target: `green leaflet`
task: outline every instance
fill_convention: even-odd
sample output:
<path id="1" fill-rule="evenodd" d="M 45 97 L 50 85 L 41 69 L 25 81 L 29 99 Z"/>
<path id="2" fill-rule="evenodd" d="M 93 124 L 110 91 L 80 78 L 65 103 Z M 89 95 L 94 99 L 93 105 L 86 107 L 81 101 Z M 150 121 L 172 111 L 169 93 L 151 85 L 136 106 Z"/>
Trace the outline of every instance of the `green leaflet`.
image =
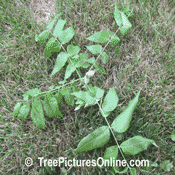
<path id="1" fill-rule="evenodd" d="M 101 67 L 99 65 L 96 61 L 94 65 L 94 66 L 97 70 L 98 68 L 98 71 L 102 74 L 106 74 L 105 70 Z"/>
<path id="2" fill-rule="evenodd" d="M 58 84 L 60 84 L 64 85 L 67 81 L 65 80 L 61 81 L 59 81 Z"/>
<path id="3" fill-rule="evenodd" d="M 120 146 L 122 149 L 124 153 L 125 154 L 130 155 L 134 155 L 140 153 L 142 151 L 146 150 L 149 145 L 152 144 L 156 146 L 157 147 L 158 147 L 154 141 L 155 140 L 145 138 L 141 136 L 135 136 L 123 142 L 122 143 Z"/>
<path id="4" fill-rule="evenodd" d="M 107 148 L 106 148 L 103 158 L 104 160 L 108 160 L 109 162 L 109 166 L 111 162 L 112 165 L 112 163 L 111 158 L 112 160 L 116 160 L 118 156 L 118 147 L 116 144 L 115 146 L 111 146 Z M 108 166 L 108 163 L 105 164 Z"/>
<path id="5" fill-rule="evenodd" d="M 74 104 L 74 97 L 75 96 L 71 95 L 71 88 L 69 87 L 63 87 L 61 90 L 61 94 L 64 95 L 64 98 L 67 104 L 73 106 Z"/>
<path id="6" fill-rule="evenodd" d="M 84 91 L 86 92 L 82 91 L 74 92 L 71 94 L 74 95 L 77 99 L 76 105 L 77 104 L 79 104 L 78 108 L 77 106 L 76 109 L 77 110 L 82 106 L 85 104 L 85 109 L 88 105 L 89 106 L 97 104 L 97 101 L 95 99 L 99 100 L 100 99 L 103 97 L 104 91 L 104 90 L 99 88 L 95 86 L 93 87 L 91 87 L 91 94 L 90 91 Z"/>
<path id="7" fill-rule="evenodd" d="M 119 41 L 120 43 L 120 38 L 115 35 L 114 34 L 114 33 L 109 30 L 108 29 L 109 33 L 109 34 L 111 38 L 110 43 L 111 41 L 111 46 L 115 46 Z"/>
<path id="8" fill-rule="evenodd" d="M 109 41 L 110 38 L 109 33 L 107 30 L 103 30 L 105 31 L 101 31 L 94 34 L 87 38 L 85 39 L 87 39 L 94 42 L 100 43 L 104 43 L 108 41 Z"/>
<path id="9" fill-rule="evenodd" d="M 104 64 L 106 64 L 109 57 L 104 51 L 101 56 L 99 58 L 101 59 Z"/>
<path id="10" fill-rule="evenodd" d="M 117 95 L 114 87 L 112 87 L 108 92 L 106 96 L 102 105 L 102 109 L 105 115 L 104 118 L 105 116 L 107 117 L 110 113 L 112 111 L 117 107 L 118 101 L 119 99 Z"/>
<path id="11" fill-rule="evenodd" d="M 80 91 L 81 90 L 77 87 L 78 83 L 79 82 L 75 82 L 75 78 L 74 77 L 71 81 L 72 87 L 71 85 L 72 89 L 72 92 Z"/>
<path id="12" fill-rule="evenodd" d="M 120 31 L 124 36 L 126 33 L 132 26 L 131 24 L 124 13 L 124 12 L 119 11 L 118 7 L 117 6 L 115 2 L 115 8 L 114 17 L 117 24 L 119 27 L 122 23 L 123 25 L 120 29 Z"/>
<path id="13" fill-rule="evenodd" d="M 97 99 L 101 99 L 103 97 L 104 93 L 104 89 L 99 89 L 101 88 L 95 86 L 91 88 L 92 92 L 95 96 Z"/>
<path id="14" fill-rule="evenodd" d="M 45 99 L 43 105 L 44 103 L 44 110 L 45 110 L 47 115 L 52 118 L 55 117 L 55 118 L 59 118 L 58 116 L 64 117 L 63 116 L 58 107 L 58 103 L 55 97 L 50 95 L 48 95 Z"/>
<path id="15" fill-rule="evenodd" d="M 123 133 L 124 132 L 128 129 L 130 122 L 132 118 L 132 114 L 137 104 L 139 96 L 141 89 L 137 94 L 134 99 L 130 101 L 127 107 L 120 115 L 115 118 L 111 126 L 114 130 L 115 131 L 119 133 Z"/>
<path id="16" fill-rule="evenodd" d="M 171 138 L 174 142 L 175 140 L 175 130 L 174 131 L 173 130 L 171 134 Z"/>
<path id="17" fill-rule="evenodd" d="M 79 59 L 75 61 L 73 59 L 73 61 L 76 65 L 76 67 L 81 67 L 86 68 L 90 66 L 89 62 L 88 64 L 88 58 L 87 60 L 88 54 L 86 54 L 80 53 L 79 58 Z M 89 60 L 90 60 L 90 59 L 89 58 Z"/>
<path id="18" fill-rule="evenodd" d="M 90 46 L 86 46 L 86 47 L 91 53 L 96 54 L 101 53 L 102 49 L 102 46 L 100 45 L 92 45 Z"/>
<path id="19" fill-rule="evenodd" d="M 61 32 L 59 36 L 58 37 L 62 44 L 66 44 L 67 43 L 72 39 L 75 34 L 75 32 L 72 26 L 67 29 Z"/>
<path id="20" fill-rule="evenodd" d="M 38 94 L 41 93 L 41 92 L 42 91 L 37 88 L 33 89 L 32 89 L 26 92 L 25 94 L 33 97 Z"/>
<path id="21" fill-rule="evenodd" d="M 75 104 L 80 104 L 73 110 L 75 111 L 79 110 L 81 107 L 82 106 L 86 105 L 85 104 L 85 102 L 83 100 L 79 99 L 78 98 Z"/>
<path id="22" fill-rule="evenodd" d="M 66 94 L 65 96 L 65 100 L 68 105 L 73 106 L 74 104 L 74 97 L 69 94 Z"/>
<path id="23" fill-rule="evenodd" d="M 91 58 L 86 60 L 86 62 L 93 64 L 95 62 L 95 58 L 93 57 Z"/>
<path id="24" fill-rule="evenodd" d="M 65 64 L 68 58 L 68 54 L 67 54 L 63 52 L 61 52 L 57 57 L 56 63 L 52 72 L 51 75 L 52 77 L 55 73 L 59 72 L 59 71 Z"/>
<path id="25" fill-rule="evenodd" d="M 30 95 L 24 94 L 23 93 L 23 98 L 26 102 L 28 100 L 29 96 Z"/>
<path id="26" fill-rule="evenodd" d="M 62 15 L 63 14 L 57 14 L 54 18 L 46 28 L 50 30 L 52 30 L 53 27 L 58 17 Z"/>
<path id="27" fill-rule="evenodd" d="M 18 119 L 20 119 L 25 120 L 29 113 L 30 109 L 30 103 L 29 102 L 27 103 L 20 108 L 18 115 Z"/>
<path id="28" fill-rule="evenodd" d="M 69 56 L 73 56 L 78 54 L 81 49 L 79 46 L 75 46 L 71 44 L 72 45 L 68 45 L 67 47 L 67 51 L 69 55 Z"/>
<path id="29" fill-rule="evenodd" d="M 55 94 L 55 98 L 56 98 L 58 104 L 62 104 L 62 96 L 63 96 L 59 91 Z"/>
<path id="30" fill-rule="evenodd" d="M 173 162 L 170 162 L 170 160 L 164 160 L 164 162 L 163 160 L 159 166 L 160 168 L 164 170 L 164 172 L 170 172 L 170 171 L 173 167 Z M 170 173 L 165 173 L 168 174 Z"/>
<path id="31" fill-rule="evenodd" d="M 115 4 L 115 9 L 114 14 L 114 18 L 118 26 L 120 26 L 122 23 L 122 18 L 119 10 L 116 3 Z"/>
<path id="32" fill-rule="evenodd" d="M 77 54 L 71 57 L 75 60 L 77 60 L 79 57 L 79 55 Z"/>
<path id="33" fill-rule="evenodd" d="M 49 90 L 55 89 L 55 85 L 51 85 L 49 88 Z"/>
<path id="34" fill-rule="evenodd" d="M 85 103 L 86 101 L 86 103 L 85 107 L 96 104 L 96 102 L 94 98 L 92 97 L 91 96 L 89 92 L 87 90 L 86 92 L 82 91 L 77 91 L 79 92 L 73 92 L 72 95 L 77 96 L 75 97 L 82 99 Z"/>
<path id="35" fill-rule="evenodd" d="M 42 104 L 39 98 L 38 97 L 34 97 L 32 105 L 31 117 L 34 123 L 38 128 L 45 129 L 45 121 L 43 109 Z"/>
<path id="36" fill-rule="evenodd" d="M 65 96 L 65 100 L 68 105 L 74 106 L 74 96 L 71 95 L 71 89 L 69 87 L 69 92 L 68 90 Z"/>
<path id="37" fill-rule="evenodd" d="M 18 114 L 22 105 L 22 102 L 18 102 L 15 106 L 13 112 L 13 117 L 16 117 Z"/>
<path id="38" fill-rule="evenodd" d="M 69 63 L 66 69 L 65 76 L 65 78 L 63 79 L 65 79 L 69 78 L 76 69 L 76 67 L 71 63 Z"/>
<path id="39" fill-rule="evenodd" d="M 116 161 L 118 156 L 118 147 L 116 144 L 115 146 L 111 146 L 107 148 L 106 148 L 103 158 L 104 161 L 106 161 L 106 166 L 108 166 L 113 165 L 113 161 Z M 116 174 L 117 173 L 121 174 L 124 173 L 126 171 L 127 173 L 127 170 L 120 172 L 119 171 L 118 165 L 114 166 L 113 167 L 113 168 Z"/>
<path id="40" fill-rule="evenodd" d="M 53 54 L 50 53 L 55 52 L 59 52 L 61 48 L 61 45 L 57 42 L 55 41 L 54 37 L 51 37 L 48 42 L 47 41 L 46 47 L 44 51 L 44 55 L 45 57 L 49 57 Z"/>
<path id="41" fill-rule="evenodd" d="M 110 131 L 108 126 L 103 126 L 101 127 L 100 127 L 82 139 L 78 145 L 78 146 L 74 151 L 75 153 L 91 150 L 96 148 L 101 147 L 107 143 L 109 141 L 110 137 Z"/>
<path id="42" fill-rule="evenodd" d="M 120 29 L 119 29 L 122 34 L 125 35 L 126 33 L 132 26 L 131 24 L 124 13 L 122 12 L 120 12 L 122 17 L 123 25 Z"/>
<path id="43" fill-rule="evenodd" d="M 86 62 L 84 63 L 83 64 L 81 67 L 86 68 L 88 68 L 90 65 Z"/>
<path id="44" fill-rule="evenodd" d="M 59 20 L 57 23 L 57 24 L 54 29 L 53 32 L 53 36 L 58 37 L 59 37 L 63 29 L 65 24 L 67 21 L 65 20 Z"/>
<path id="45" fill-rule="evenodd" d="M 61 88 L 61 92 L 59 92 L 63 95 L 66 95 L 68 90 L 68 87 L 64 86 Z"/>
<path id="46" fill-rule="evenodd" d="M 35 37 L 35 41 L 41 43 L 47 42 L 46 41 L 48 38 L 50 34 L 50 32 L 46 30 L 44 31 L 41 33 L 40 33 L 38 37 L 36 35 Z"/>

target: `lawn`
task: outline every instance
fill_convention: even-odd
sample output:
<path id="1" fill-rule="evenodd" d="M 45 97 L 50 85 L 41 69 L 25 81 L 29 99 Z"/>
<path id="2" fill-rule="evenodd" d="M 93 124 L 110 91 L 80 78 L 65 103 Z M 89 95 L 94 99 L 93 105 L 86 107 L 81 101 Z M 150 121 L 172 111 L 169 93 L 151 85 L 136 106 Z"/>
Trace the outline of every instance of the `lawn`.
<path id="1" fill-rule="evenodd" d="M 81 49 L 80 53 L 88 54 L 88 58 L 95 56 L 85 48 L 94 42 L 85 39 L 97 32 L 109 29 L 114 32 L 119 28 L 114 20 L 115 1 L 120 11 L 130 5 L 131 10 L 134 6 L 133 15 L 128 18 L 132 26 L 128 31 L 126 35 L 122 35 L 119 31 L 116 35 L 122 40 L 118 44 L 112 47 L 108 44 L 104 51 L 109 55 L 107 64 L 103 64 L 102 60 L 97 61 L 100 67 L 104 69 L 106 73 L 105 75 L 96 72 L 91 80 L 91 84 L 105 90 L 105 95 L 113 86 L 119 98 L 118 107 L 107 117 L 110 124 L 116 116 L 123 112 L 126 108 L 130 100 L 132 100 L 141 88 L 138 102 L 133 114 L 130 126 L 118 139 L 118 143 L 138 135 L 150 139 L 154 140 L 157 146 L 151 145 L 146 150 L 131 156 L 125 155 L 126 160 L 149 160 L 150 166 L 135 166 L 136 170 L 136 174 L 144 175 L 148 174 L 155 175 L 175 175 L 175 145 L 172 136 L 175 129 L 175 105 L 174 101 L 175 95 L 175 2 L 170 0 L 165 1 L 157 0 L 127 0 L 126 4 L 121 0 L 105 0 L 79 1 L 61 0 L 46 2 L 47 1 L 11 0 L 2 0 L 0 6 L 1 10 L 0 47 L 0 147 L 1 152 L 0 157 L 1 165 L 0 174 L 6 175 L 13 174 L 21 175 L 24 174 L 38 175 L 55 174 L 60 174 L 69 169 L 68 174 L 77 175 L 82 174 L 103 175 L 112 174 L 112 169 L 96 166 L 72 167 L 70 170 L 68 166 L 54 167 L 40 166 L 39 156 L 45 159 L 56 159 L 60 157 L 67 157 L 67 159 L 88 160 L 96 159 L 103 156 L 107 145 L 115 145 L 116 143 L 112 140 L 104 146 L 90 151 L 79 153 L 74 153 L 73 151 L 81 140 L 96 129 L 106 124 L 106 122 L 100 113 L 97 105 L 91 106 L 74 111 L 76 105 L 68 105 L 64 99 L 59 108 L 64 117 L 52 119 L 45 115 L 46 130 L 40 129 L 36 127 L 29 114 L 25 121 L 13 116 L 13 111 L 17 102 L 24 102 L 23 96 L 28 90 L 38 88 L 43 92 L 48 90 L 53 85 L 58 85 L 59 80 L 63 82 L 66 68 L 65 65 L 59 72 L 52 76 L 50 76 L 54 67 L 58 53 L 54 53 L 51 57 L 45 57 L 43 54 L 45 47 L 45 43 L 39 43 L 35 41 L 35 35 L 39 35 L 53 19 L 57 13 L 63 15 L 59 18 L 67 21 L 64 29 L 73 26 L 75 33 L 74 38 L 68 43 L 75 46 L 79 46 Z M 28 168 L 25 164 L 25 158 L 30 157 L 33 161 L 33 165 Z M 75 71 L 67 81 L 78 77 Z M 86 69 L 80 69 L 80 76 L 84 76 Z M 120 153 L 118 159 L 124 159 Z M 64 48 L 67 48 L 68 44 L 64 44 Z M 128 169 L 128 172 L 122 174 L 130 174 Z M 103 48 L 106 44 L 101 44 Z"/>

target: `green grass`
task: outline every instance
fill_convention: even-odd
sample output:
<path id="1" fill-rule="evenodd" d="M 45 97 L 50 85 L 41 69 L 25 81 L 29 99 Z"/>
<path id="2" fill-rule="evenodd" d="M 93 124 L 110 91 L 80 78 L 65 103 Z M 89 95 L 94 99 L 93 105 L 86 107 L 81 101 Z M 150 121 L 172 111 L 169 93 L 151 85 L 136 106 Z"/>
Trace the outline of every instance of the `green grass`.
<path id="1" fill-rule="evenodd" d="M 77 160 L 90 159 L 96 159 L 104 155 L 105 147 L 86 152 L 79 154 L 72 153 L 82 138 L 99 127 L 106 124 L 102 116 L 98 114 L 98 109 L 95 107 L 90 107 L 74 112 L 74 108 L 63 103 L 60 109 L 64 117 L 63 119 L 50 119 L 46 116 L 46 131 L 38 129 L 34 126 L 32 119 L 29 117 L 24 121 L 19 120 L 12 115 L 15 104 L 21 100 L 24 93 L 28 90 L 36 87 L 42 89 L 42 91 L 47 91 L 49 86 L 58 84 L 58 82 L 64 79 L 65 68 L 60 73 L 50 77 L 52 71 L 55 64 L 56 54 L 47 59 L 43 56 L 44 44 L 39 44 L 35 42 L 35 34 L 41 33 L 45 28 L 46 24 L 42 23 L 38 24 L 32 17 L 30 9 L 25 9 L 25 5 L 30 2 L 24 1 L 8 1 L 2 0 L 1 7 L 0 56 L 0 106 L 0 120 L 1 164 L 1 174 L 37 174 L 44 167 L 39 167 L 39 162 L 38 157 L 43 157 L 47 159 L 62 157 L 66 157 L 69 159 L 76 157 Z M 163 161 L 169 160 L 175 166 L 174 162 L 175 158 L 175 148 L 174 143 L 171 139 L 171 133 L 174 129 L 175 125 L 175 106 L 174 102 L 175 92 L 175 54 L 174 35 L 175 19 L 174 11 L 175 3 L 172 1 L 140 1 L 131 1 L 131 8 L 135 6 L 133 17 L 129 17 L 132 27 L 125 36 L 117 32 L 117 36 L 121 39 L 121 43 L 114 47 L 108 46 L 105 51 L 110 57 L 107 66 L 98 61 L 99 65 L 104 68 L 107 74 L 102 76 L 101 74 L 97 73 L 92 82 L 93 85 L 105 89 L 106 93 L 113 85 L 119 97 L 119 104 L 122 104 L 108 118 L 112 122 L 115 117 L 122 112 L 137 91 L 142 88 L 139 98 L 139 101 L 133 115 L 129 130 L 124 135 L 124 141 L 132 137 L 138 135 L 154 140 L 159 147 L 150 146 L 147 150 L 134 156 L 125 157 L 128 159 L 126 160 L 147 159 L 151 162 L 157 163 L 157 167 L 141 167 L 137 168 L 138 174 L 165 174 L 170 175 L 175 173 L 175 168 L 173 167 L 168 171 L 169 164 Z M 93 55 L 84 47 L 93 43 L 85 39 L 96 32 L 109 28 L 114 33 L 118 28 L 113 16 L 114 8 L 115 2 L 121 10 L 123 1 L 68 1 L 66 1 L 57 1 L 57 13 L 63 13 L 62 18 L 68 21 L 65 27 L 70 27 L 72 23 L 76 34 L 69 44 L 80 46 L 81 52 L 87 54 L 90 59 Z M 98 167 L 74 167 L 71 173 L 80 174 L 111 174 Z M 25 158 L 30 157 L 34 160 L 34 165 L 28 168 L 25 164 Z M 60 174 L 60 169 L 58 166 L 56 174 Z M 67 44 L 63 45 L 66 49 Z"/>

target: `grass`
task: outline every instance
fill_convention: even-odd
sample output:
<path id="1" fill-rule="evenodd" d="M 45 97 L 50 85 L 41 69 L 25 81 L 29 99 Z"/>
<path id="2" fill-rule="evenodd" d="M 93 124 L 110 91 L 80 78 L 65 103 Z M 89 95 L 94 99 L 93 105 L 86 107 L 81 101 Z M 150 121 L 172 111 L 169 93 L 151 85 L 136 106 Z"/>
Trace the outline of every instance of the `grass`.
<path id="1" fill-rule="evenodd" d="M 56 54 L 46 60 L 43 55 L 44 44 L 39 44 L 35 42 L 35 34 L 38 34 L 45 30 L 46 19 L 39 23 L 36 22 L 36 17 L 40 18 L 38 13 L 35 14 L 35 20 L 30 8 L 25 8 L 29 1 L 8 1 L 2 0 L 1 6 L 1 31 L 0 62 L 1 60 L 0 78 L 1 82 L 0 87 L 0 110 L 1 164 L 1 174 L 37 174 L 44 167 L 40 167 L 38 157 L 43 157 L 47 159 L 62 157 L 66 157 L 69 159 L 76 157 L 77 160 L 90 159 L 96 159 L 103 156 L 105 148 L 101 148 L 75 155 L 71 150 L 75 149 L 82 138 L 104 124 L 106 124 L 102 116 L 98 115 L 98 108 L 90 107 L 74 112 L 74 108 L 64 103 L 60 109 L 65 118 L 59 120 L 46 118 L 47 131 L 40 130 L 35 127 L 31 118 L 29 116 L 24 122 L 12 116 L 14 105 L 22 99 L 22 95 L 28 90 L 37 87 L 47 92 L 49 86 L 55 85 L 60 81 L 64 79 L 64 70 L 60 73 L 50 77 L 52 71 L 55 64 Z M 172 1 L 151 1 L 135 0 L 131 2 L 131 8 L 136 6 L 133 15 L 129 19 L 133 27 L 129 30 L 127 36 L 118 35 L 122 42 L 114 47 L 108 46 L 105 51 L 111 57 L 106 67 L 99 61 L 100 66 L 104 68 L 107 74 L 103 76 L 97 73 L 93 80 L 92 84 L 108 91 L 114 85 L 118 96 L 120 107 L 107 118 L 112 121 L 118 114 L 122 112 L 139 88 L 142 88 L 138 104 L 134 112 L 132 121 L 128 132 L 124 133 L 124 141 L 136 135 L 140 135 L 154 140 L 159 147 L 150 146 L 148 150 L 134 156 L 127 157 L 127 160 L 135 159 L 147 159 L 151 162 L 157 163 L 157 167 L 141 167 L 137 168 L 137 174 L 165 174 L 170 175 L 175 173 L 175 167 L 168 169 L 169 165 L 175 160 L 174 154 L 175 150 L 174 142 L 170 139 L 171 133 L 175 126 L 175 106 L 174 102 L 175 92 L 175 51 L 174 37 L 175 19 L 174 11 L 175 3 Z M 62 18 L 68 21 L 67 27 L 73 26 L 76 33 L 70 44 L 80 46 L 81 52 L 87 54 L 90 59 L 93 55 L 84 47 L 93 43 L 85 39 L 94 33 L 108 28 L 114 32 L 118 29 L 113 16 L 114 8 L 115 2 L 121 10 L 123 1 L 101 1 L 96 0 L 90 1 L 68 1 L 63 2 L 58 0 L 56 6 L 56 12 L 63 14 Z M 97 167 L 76 167 L 71 170 L 76 174 L 108 174 L 105 170 Z M 34 165 L 28 168 L 24 162 L 26 157 L 30 157 L 34 160 Z M 60 168 L 57 166 L 57 174 L 60 174 Z M 65 43 L 64 48 L 68 47 Z M 50 18 L 54 17 L 53 13 Z"/>

